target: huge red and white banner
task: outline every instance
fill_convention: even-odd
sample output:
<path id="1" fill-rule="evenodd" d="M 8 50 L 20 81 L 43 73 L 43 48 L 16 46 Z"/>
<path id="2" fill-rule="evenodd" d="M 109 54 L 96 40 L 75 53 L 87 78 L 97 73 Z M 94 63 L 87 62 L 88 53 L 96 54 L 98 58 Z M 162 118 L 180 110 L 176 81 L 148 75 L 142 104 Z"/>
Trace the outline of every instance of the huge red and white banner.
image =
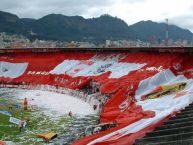
<path id="1" fill-rule="evenodd" d="M 31 52 L 22 53 L 18 53 L 12 54 L 0 54 L 0 81 L 6 83 L 13 83 L 13 84 L 22 82 L 32 84 L 45 84 L 64 87 L 77 90 L 83 88 L 92 82 L 96 82 L 99 87 L 100 93 L 109 97 L 109 100 L 104 105 L 100 115 L 100 123 L 112 122 L 112 121 L 117 123 L 117 127 L 86 137 L 73 143 L 74 145 L 90 144 L 105 145 L 103 144 L 124 145 L 133 144 L 136 139 L 144 136 L 146 132 L 152 131 L 157 126 L 161 124 L 178 111 L 179 111 L 193 102 L 193 72 L 193 57 L 187 54 L 173 53 L 134 53 L 114 53 L 74 52 L 30 53 Z"/>

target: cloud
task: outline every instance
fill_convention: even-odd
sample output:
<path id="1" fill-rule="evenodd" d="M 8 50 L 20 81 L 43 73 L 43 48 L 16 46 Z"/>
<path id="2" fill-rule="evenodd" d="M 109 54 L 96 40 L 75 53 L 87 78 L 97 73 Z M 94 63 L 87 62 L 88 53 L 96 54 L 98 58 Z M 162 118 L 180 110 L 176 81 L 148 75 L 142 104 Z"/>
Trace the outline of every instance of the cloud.
<path id="1" fill-rule="evenodd" d="M 39 18 L 45 15 L 52 13 L 60 13 L 66 15 L 82 15 L 88 17 L 93 17 L 106 13 L 110 12 L 115 5 L 117 4 L 117 0 L 35 0 L 31 1 L 27 0 L 1 0 L 0 10 L 11 12 L 16 14 L 20 16 L 20 17 L 24 17 Z M 132 4 L 138 2 L 142 2 L 145 0 L 119 0 L 119 3 L 128 3 Z"/>
<path id="2" fill-rule="evenodd" d="M 193 14 L 193 1 L 189 0 L 183 1 L 185 0 L 30 0 L 1 0 L 0 10 L 13 13 L 17 15 L 21 18 L 40 18 L 51 13 L 60 14 L 71 16 L 78 15 L 82 16 L 86 18 L 97 17 L 103 14 L 109 14 L 113 16 L 116 16 L 122 19 L 128 23 L 128 25 L 135 23 L 142 20 L 152 20 L 158 22 L 163 22 L 167 18 L 169 19 L 169 23 L 178 25 L 182 27 L 191 29 L 193 33 L 193 25 L 190 14 Z"/>
<path id="3" fill-rule="evenodd" d="M 185 29 L 188 29 L 192 31 L 193 33 L 193 23 L 192 14 L 191 16 L 192 12 L 191 11 L 191 14 L 181 15 L 173 17 L 170 18 L 169 21 L 170 24 L 174 24 Z"/>
<path id="4" fill-rule="evenodd" d="M 66 15 L 85 15 L 87 16 L 94 15 L 94 12 L 98 13 L 97 11 L 103 10 L 103 8 L 105 9 L 115 2 L 115 0 L 106 0 L 102 1 L 98 0 L 78 0 L 80 1 L 74 0 L 35 0 L 31 1 L 25 0 L 1 0 L 0 10 L 11 12 L 16 14 L 20 16 L 20 17 L 24 17 L 39 18 L 45 15 L 52 13 L 60 13 Z M 100 12 L 103 13 L 103 11 Z M 91 12 L 91 14 L 88 13 Z"/>

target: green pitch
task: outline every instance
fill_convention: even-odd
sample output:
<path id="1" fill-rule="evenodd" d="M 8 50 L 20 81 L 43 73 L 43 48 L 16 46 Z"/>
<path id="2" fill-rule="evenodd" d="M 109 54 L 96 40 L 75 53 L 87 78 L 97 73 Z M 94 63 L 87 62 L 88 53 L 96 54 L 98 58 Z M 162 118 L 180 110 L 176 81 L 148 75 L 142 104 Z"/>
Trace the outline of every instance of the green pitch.
<path id="1" fill-rule="evenodd" d="M 17 104 L 21 106 L 22 106 L 22 100 L 10 99 L 0 97 L 0 110 L 7 111 L 11 113 L 13 118 L 14 117 L 21 120 L 27 119 L 29 120 L 28 125 L 26 128 L 22 128 L 22 131 L 20 132 L 18 125 L 14 124 L 10 122 L 9 121 L 10 116 L 0 113 L 0 140 L 9 141 L 11 141 L 19 145 L 37 145 L 46 144 L 43 140 L 36 137 L 37 134 L 49 132 L 51 131 L 61 135 L 66 133 L 66 129 L 70 126 L 73 120 L 73 118 L 69 118 L 68 116 L 61 116 L 57 118 L 52 118 L 51 115 L 46 115 L 44 114 L 42 109 L 39 109 L 34 112 L 31 112 L 31 110 L 25 111 L 24 112 L 23 107 L 19 108 L 9 108 L 11 103 L 12 104 Z"/>

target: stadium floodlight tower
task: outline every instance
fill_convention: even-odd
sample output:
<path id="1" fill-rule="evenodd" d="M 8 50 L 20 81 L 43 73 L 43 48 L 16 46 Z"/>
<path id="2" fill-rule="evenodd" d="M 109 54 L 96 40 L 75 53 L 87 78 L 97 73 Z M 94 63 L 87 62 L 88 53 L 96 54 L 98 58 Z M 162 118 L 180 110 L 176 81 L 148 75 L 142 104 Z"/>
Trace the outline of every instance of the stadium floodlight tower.
<path id="1" fill-rule="evenodd" d="M 168 31 L 169 27 L 168 22 L 168 18 L 166 18 L 166 28 L 165 41 L 165 45 L 168 46 L 169 34 L 169 29 Z"/>

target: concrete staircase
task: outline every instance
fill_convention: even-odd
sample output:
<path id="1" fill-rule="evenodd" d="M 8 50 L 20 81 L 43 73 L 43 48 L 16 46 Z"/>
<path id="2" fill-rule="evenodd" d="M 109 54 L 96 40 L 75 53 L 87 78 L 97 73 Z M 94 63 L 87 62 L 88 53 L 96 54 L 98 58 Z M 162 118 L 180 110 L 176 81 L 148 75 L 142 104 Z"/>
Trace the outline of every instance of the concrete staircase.
<path id="1" fill-rule="evenodd" d="M 193 104 L 190 104 L 189 106 L 184 109 L 184 110 L 177 114 L 176 115 L 176 116 L 172 118 L 167 122 L 161 126 L 157 127 L 153 132 L 149 133 L 147 133 L 145 137 L 140 139 L 136 140 L 135 145 L 193 145 Z"/>

